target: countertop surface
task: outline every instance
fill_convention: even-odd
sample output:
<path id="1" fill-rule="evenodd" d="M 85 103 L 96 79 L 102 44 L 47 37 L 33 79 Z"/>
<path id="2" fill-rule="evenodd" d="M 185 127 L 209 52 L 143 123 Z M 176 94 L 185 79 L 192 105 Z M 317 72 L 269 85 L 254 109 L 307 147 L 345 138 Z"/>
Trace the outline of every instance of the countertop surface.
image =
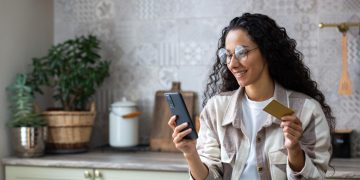
<path id="1" fill-rule="evenodd" d="M 148 152 L 147 151 L 135 152 L 112 152 L 97 151 L 93 152 L 81 153 L 77 154 L 47 155 L 41 157 L 33 158 L 27 158 L 7 157 L 2 159 L 2 163 L 5 165 L 28 166 L 58 167 L 85 168 L 94 168 L 115 169 L 138 170 L 170 171 L 181 172 L 187 172 L 187 164 L 181 153 Z M 336 170 L 329 169 L 327 173 L 328 178 L 360 178 L 360 158 L 355 158 L 353 159 L 333 159 L 332 164 Z"/>
<path id="2" fill-rule="evenodd" d="M 335 171 L 333 169 L 329 168 L 327 173 L 327 177 L 330 178 L 351 178 L 360 179 L 360 158 L 356 158 L 342 159 L 336 158 L 332 160 L 331 165 L 334 167 Z"/>
<path id="3" fill-rule="evenodd" d="M 116 169 L 139 170 L 149 170 L 166 171 L 170 171 L 187 172 L 187 166 L 186 162 L 181 153 L 171 153 L 149 152 L 89 152 L 87 153 L 72 154 L 54 155 L 46 155 L 41 157 L 33 158 L 27 158 L 7 157 L 2 160 L 4 165 L 15 165 L 34 166 L 57 167 L 93 168 Z"/>

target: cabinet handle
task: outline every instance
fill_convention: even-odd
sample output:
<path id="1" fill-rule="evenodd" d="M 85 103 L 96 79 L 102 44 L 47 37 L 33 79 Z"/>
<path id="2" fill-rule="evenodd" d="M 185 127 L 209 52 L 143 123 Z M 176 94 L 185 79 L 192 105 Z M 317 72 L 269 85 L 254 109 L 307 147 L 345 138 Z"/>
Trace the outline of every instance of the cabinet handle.
<path id="1" fill-rule="evenodd" d="M 86 170 L 85 172 L 84 170 L 84 177 L 87 179 L 91 179 L 92 177 L 92 173 L 91 172 Z"/>
<path id="2" fill-rule="evenodd" d="M 100 171 L 96 170 L 95 171 L 95 178 L 101 178 L 102 177 L 102 173 Z"/>

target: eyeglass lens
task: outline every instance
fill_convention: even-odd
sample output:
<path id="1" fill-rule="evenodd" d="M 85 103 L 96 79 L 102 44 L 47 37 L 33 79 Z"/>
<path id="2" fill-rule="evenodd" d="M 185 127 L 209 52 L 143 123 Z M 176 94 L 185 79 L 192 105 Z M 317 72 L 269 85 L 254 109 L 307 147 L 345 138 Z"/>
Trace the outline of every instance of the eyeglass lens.
<path id="1" fill-rule="evenodd" d="M 222 64 L 229 64 L 231 61 L 233 55 L 235 54 L 235 58 L 238 60 L 242 60 L 247 55 L 247 51 L 244 46 L 240 45 L 236 45 L 238 46 L 235 46 L 235 52 L 234 54 L 230 54 L 225 48 L 222 48 L 218 50 L 218 56 Z"/>

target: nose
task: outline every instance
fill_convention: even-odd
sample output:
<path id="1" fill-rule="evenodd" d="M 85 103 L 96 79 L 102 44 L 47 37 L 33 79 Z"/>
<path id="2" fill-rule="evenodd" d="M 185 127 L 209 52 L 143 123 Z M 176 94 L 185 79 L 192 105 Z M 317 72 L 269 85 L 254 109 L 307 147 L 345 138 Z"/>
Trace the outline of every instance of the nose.
<path id="1" fill-rule="evenodd" d="M 230 62 L 228 65 L 230 67 L 236 67 L 240 66 L 240 62 L 235 56 L 235 55 L 231 57 Z"/>

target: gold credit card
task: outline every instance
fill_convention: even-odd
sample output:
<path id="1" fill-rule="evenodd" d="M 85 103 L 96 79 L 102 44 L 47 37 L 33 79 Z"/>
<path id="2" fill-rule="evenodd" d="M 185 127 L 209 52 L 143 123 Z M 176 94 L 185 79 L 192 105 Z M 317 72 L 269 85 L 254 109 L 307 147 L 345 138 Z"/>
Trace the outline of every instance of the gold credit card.
<path id="1" fill-rule="evenodd" d="M 278 119 L 281 120 L 282 117 L 284 116 L 293 114 L 294 112 L 293 110 L 287 107 L 279 102 L 275 100 L 272 100 L 263 110 L 272 115 Z"/>

